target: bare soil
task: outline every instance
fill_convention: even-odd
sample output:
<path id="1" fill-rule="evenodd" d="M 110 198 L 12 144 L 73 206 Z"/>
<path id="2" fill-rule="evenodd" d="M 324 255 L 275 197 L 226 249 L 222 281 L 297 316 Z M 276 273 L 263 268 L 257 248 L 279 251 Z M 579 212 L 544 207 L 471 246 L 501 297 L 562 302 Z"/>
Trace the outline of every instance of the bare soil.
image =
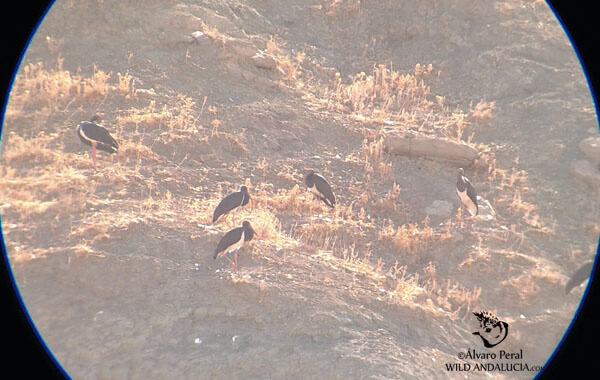
<path id="1" fill-rule="evenodd" d="M 599 133 L 594 105 L 578 58 L 557 20 L 543 1 L 269 1 L 90 1 L 58 1 L 42 23 L 25 56 L 18 75 L 25 77 L 25 66 L 41 62 L 45 71 L 97 79 L 85 94 L 66 93 L 54 99 L 11 100 L 2 137 L 1 186 L 2 228 L 14 276 L 27 309 L 46 344 L 72 379 L 156 378 L 341 379 L 533 378 L 535 372 L 450 372 L 445 363 L 477 363 L 456 359 L 459 352 L 520 352 L 528 366 L 543 366 L 561 340 L 581 300 L 583 287 L 564 295 L 564 284 L 571 273 L 596 252 L 600 227 L 599 192 L 573 180 L 568 173 L 570 162 L 583 158 L 577 142 Z M 455 185 L 458 168 L 447 163 L 386 153 L 377 142 L 389 131 L 435 134 L 435 114 L 412 113 L 414 125 L 394 109 L 387 124 L 360 118 L 344 109 L 316 105 L 333 83 L 351 84 L 362 71 L 370 76 L 379 64 L 422 81 L 431 90 L 424 98 L 445 104 L 438 113 L 467 115 L 462 140 L 477 148 L 481 156 L 466 172 L 482 197 L 482 216 L 459 219 Z M 212 260 L 213 248 L 229 228 L 224 222 L 211 227 L 207 222 L 219 198 L 247 183 L 256 204 L 235 216 L 252 222 L 259 236 L 239 252 L 240 274 L 232 274 L 227 260 Z M 75 126 L 95 113 L 103 114 L 104 123 L 122 144 L 118 156 L 99 155 L 99 171 L 93 169 L 87 148 L 76 138 Z M 479 325 L 471 312 L 488 309 L 510 325 L 509 336 L 500 346 L 487 350 L 473 333 Z M 314 200 L 301 184 L 305 167 L 319 170 L 332 184 L 340 205 L 334 211 Z M 258 49 L 275 57 L 276 67 L 258 67 L 244 51 Z M 453 204 L 451 216 L 427 216 L 425 209 L 438 199 Z M 476 105 L 494 103 L 490 115 L 477 117 Z M 208 39 L 196 41 L 191 33 L 203 29 Z M 97 78 L 100 71 L 109 75 L 105 88 Z M 133 79 L 120 87 L 118 78 L 128 75 Z M 433 69 L 420 76 L 416 64 Z"/>

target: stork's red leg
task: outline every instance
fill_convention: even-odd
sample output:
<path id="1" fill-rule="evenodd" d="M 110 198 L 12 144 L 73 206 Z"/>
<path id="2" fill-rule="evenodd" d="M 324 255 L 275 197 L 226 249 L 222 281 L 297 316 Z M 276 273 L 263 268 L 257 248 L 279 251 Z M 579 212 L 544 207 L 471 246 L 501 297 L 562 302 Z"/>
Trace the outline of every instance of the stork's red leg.
<path id="1" fill-rule="evenodd" d="M 96 159 L 97 152 L 96 151 L 96 142 L 94 141 L 92 141 L 92 157 L 94 169 L 97 170 Z"/>
<path id="2" fill-rule="evenodd" d="M 240 248 L 236 249 L 234 255 L 235 265 L 234 272 L 237 273 L 237 254 L 239 249 Z"/>
<path id="3" fill-rule="evenodd" d="M 229 213 L 228 213 L 224 215 L 223 218 L 225 222 L 228 227 L 232 227 L 229 221 Z"/>
<path id="4" fill-rule="evenodd" d="M 235 264 L 225 253 L 224 257 L 232 264 L 232 269 L 234 268 Z"/>

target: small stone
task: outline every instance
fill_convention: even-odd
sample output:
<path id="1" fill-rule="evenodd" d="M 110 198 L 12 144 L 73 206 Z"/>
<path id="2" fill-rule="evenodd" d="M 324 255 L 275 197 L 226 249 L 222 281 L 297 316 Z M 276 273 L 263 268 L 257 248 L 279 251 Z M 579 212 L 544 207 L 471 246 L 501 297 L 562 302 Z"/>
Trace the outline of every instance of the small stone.
<path id="1" fill-rule="evenodd" d="M 199 31 L 196 31 L 192 33 L 192 36 L 195 41 L 200 44 L 203 45 L 210 43 L 210 40 L 208 36 L 206 36 L 203 32 Z"/>
<path id="2" fill-rule="evenodd" d="M 259 52 L 252 57 L 251 60 L 254 65 L 260 68 L 270 69 L 274 69 L 276 66 L 276 60 L 270 55 L 265 54 L 261 52 Z"/>

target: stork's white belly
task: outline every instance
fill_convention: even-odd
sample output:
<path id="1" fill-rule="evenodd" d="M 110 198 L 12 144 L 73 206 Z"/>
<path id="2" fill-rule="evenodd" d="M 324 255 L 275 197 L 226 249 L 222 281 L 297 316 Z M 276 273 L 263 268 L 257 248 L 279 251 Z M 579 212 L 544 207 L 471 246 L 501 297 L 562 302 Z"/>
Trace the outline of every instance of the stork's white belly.
<path id="1" fill-rule="evenodd" d="M 462 192 L 461 192 L 457 190 L 457 193 L 460 199 L 462 204 L 466 206 L 471 214 L 472 215 L 476 215 L 477 213 L 477 207 L 474 203 L 468 196 L 466 191 Z"/>
<path id="2" fill-rule="evenodd" d="M 242 232 L 240 240 L 236 243 L 231 246 L 230 247 L 227 252 L 232 252 L 242 247 L 244 243 L 245 238 L 245 234 L 246 233 Z"/>

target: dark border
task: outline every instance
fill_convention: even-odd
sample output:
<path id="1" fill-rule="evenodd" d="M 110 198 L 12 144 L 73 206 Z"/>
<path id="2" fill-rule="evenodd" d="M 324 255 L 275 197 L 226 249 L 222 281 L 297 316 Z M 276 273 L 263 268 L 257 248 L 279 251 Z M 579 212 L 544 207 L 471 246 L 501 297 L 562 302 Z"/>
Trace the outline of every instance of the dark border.
<path id="1" fill-rule="evenodd" d="M 2 299 L 5 301 L 2 320 L 6 338 L 1 371 L 8 374 L 18 374 L 19 378 L 65 379 L 66 375 L 55 361 L 39 337 L 18 296 L 12 278 L 4 244 L 0 239 L 3 258 L 0 270 Z M 596 360 L 595 350 L 591 349 L 600 341 L 600 333 L 596 327 L 594 310 L 599 309 L 599 283 L 596 264 L 584 298 L 568 331 L 542 372 L 538 375 L 537 379 L 553 379 L 576 374 L 580 368 L 592 368 Z M 52 3 L 48 1 L 30 1 L 28 2 L 12 2 L 9 8 L 2 12 L 3 52 L 1 81 L 2 105 L 1 113 L 2 119 L 12 79 L 30 39 Z M 599 68 L 597 50 L 600 45 L 600 34 L 597 29 L 597 13 L 595 3 L 551 0 L 549 4 L 561 22 L 576 49 L 591 88 L 593 97 L 598 111 Z"/>
<path id="2" fill-rule="evenodd" d="M 596 259 L 593 270 L 584 295 L 577 311 L 566 333 L 539 375 L 535 379 L 550 379 L 567 378 L 582 372 L 586 368 L 593 368 L 597 360 L 597 345 L 600 340 L 600 333 L 597 327 L 597 315 L 595 311 L 599 310 L 599 294 L 598 263 Z M 598 90 L 600 86 L 599 58 L 597 52 L 600 42 L 600 36 L 598 32 L 598 14 L 594 2 L 577 2 L 562 0 L 552 0 L 548 3 L 569 37 L 577 53 L 588 81 L 598 117 Z M 600 249 L 597 248 L 596 258 Z"/>
<path id="3" fill-rule="evenodd" d="M 44 343 L 28 315 L 16 288 L 10 268 L 2 234 L 0 240 L 0 246 L 2 253 L 2 264 L 0 268 L 0 296 L 3 302 L 2 313 L 3 347 L 1 373 L 5 378 L 40 379 L 69 379 Z M 21 61 L 26 48 L 51 5 L 52 1 L 22 1 L 5 4 L 1 13 L 1 30 L 3 38 L 1 68 L 1 82 L 2 107 L 0 111 L 0 134 L 2 130 L 6 105 L 14 75 Z"/>

